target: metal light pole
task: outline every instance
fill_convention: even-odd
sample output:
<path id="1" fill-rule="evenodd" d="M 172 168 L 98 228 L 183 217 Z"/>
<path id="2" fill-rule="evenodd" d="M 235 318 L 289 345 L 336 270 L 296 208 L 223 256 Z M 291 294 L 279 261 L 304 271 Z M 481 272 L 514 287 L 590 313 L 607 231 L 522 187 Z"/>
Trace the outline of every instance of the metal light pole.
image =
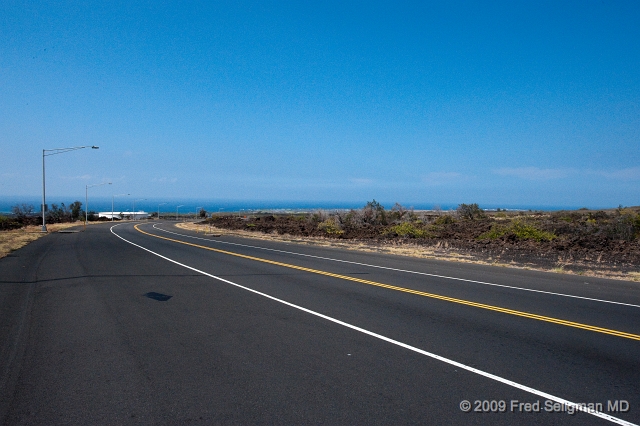
<path id="1" fill-rule="evenodd" d="M 99 149 L 99 146 L 81 146 L 79 147 L 60 148 L 52 149 L 43 149 L 42 158 L 42 169 L 43 173 L 42 182 L 42 203 L 41 207 L 42 213 L 42 225 L 41 232 L 47 232 L 45 217 L 45 207 L 46 203 L 45 196 L 45 157 L 48 156 L 59 154 L 67 152 L 86 148 Z"/>
<path id="2" fill-rule="evenodd" d="M 163 205 L 167 204 L 166 202 L 164 203 L 162 203 L 158 205 L 158 221 L 160 218 L 160 206 Z"/>
<path id="3" fill-rule="evenodd" d="M 111 185 L 113 183 L 109 182 L 105 182 L 103 183 L 90 185 L 86 185 L 85 200 L 85 221 L 84 228 L 86 231 L 86 227 L 88 219 L 88 188 L 91 187 L 99 186 L 107 184 Z"/>
<path id="4" fill-rule="evenodd" d="M 183 206 L 185 205 L 180 205 L 176 207 L 176 221 L 178 221 L 178 209 Z"/>
<path id="5" fill-rule="evenodd" d="M 133 213 L 132 211 L 133 216 L 133 220 L 135 220 L 136 215 L 135 206 L 135 202 L 137 201 L 148 200 L 146 199 L 134 199 L 133 202 Z"/>
<path id="6" fill-rule="evenodd" d="M 112 195 L 112 212 L 111 221 L 115 220 L 114 219 L 114 198 L 117 196 L 128 196 L 131 194 L 119 194 L 115 195 Z"/>

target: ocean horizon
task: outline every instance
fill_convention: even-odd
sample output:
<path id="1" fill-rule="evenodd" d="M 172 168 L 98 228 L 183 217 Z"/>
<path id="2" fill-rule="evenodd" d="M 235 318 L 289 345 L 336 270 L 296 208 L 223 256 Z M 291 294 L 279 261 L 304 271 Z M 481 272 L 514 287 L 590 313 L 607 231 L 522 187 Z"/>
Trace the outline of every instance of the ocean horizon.
<path id="1" fill-rule="evenodd" d="M 173 213 L 177 211 L 182 214 L 193 212 L 203 208 L 210 213 L 224 212 L 261 211 L 294 211 L 359 209 L 365 206 L 368 201 L 307 201 L 285 200 L 227 200 L 223 199 L 187 197 L 183 198 L 151 198 L 145 199 L 135 199 L 135 211 Z M 512 204 L 488 203 L 478 203 L 480 207 L 486 210 L 504 209 L 511 210 L 529 210 L 544 211 L 573 210 L 581 208 L 600 209 L 614 208 L 618 206 L 573 206 Z M 0 196 L 0 213 L 6 214 L 11 212 L 11 208 L 18 204 L 32 205 L 35 211 L 40 211 L 41 198 L 36 196 Z M 444 211 L 456 209 L 460 203 L 415 202 L 398 202 L 406 208 L 413 208 L 417 210 L 429 210 L 440 209 Z M 89 202 L 89 210 L 97 212 L 112 212 L 112 197 L 90 197 Z M 131 211 L 134 209 L 134 200 L 130 197 L 115 197 L 113 201 L 113 212 Z M 47 198 L 47 205 L 64 203 L 67 207 L 75 201 L 80 201 L 85 209 L 85 202 L 84 198 L 60 196 L 52 196 Z M 387 209 L 391 209 L 396 202 L 378 201 Z"/>

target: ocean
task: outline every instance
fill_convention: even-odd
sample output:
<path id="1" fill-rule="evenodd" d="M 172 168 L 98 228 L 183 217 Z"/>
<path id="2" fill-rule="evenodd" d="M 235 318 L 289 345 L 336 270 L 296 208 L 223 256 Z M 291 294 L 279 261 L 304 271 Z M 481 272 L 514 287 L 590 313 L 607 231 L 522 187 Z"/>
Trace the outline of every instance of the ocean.
<path id="1" fill-rule="evenodd" d="M 358 209 L 364 207 L 367 201 L 318 201 L 228 200 L 208 198 L 158 198 L 136 199 L 122 196 L 113 198 L 113 208 L 115 212 L 126 211 L 133 211 L 135 201 L 135 210 L 142 210 L 148 212 L 174 213 L 177 211 L 182 214 L 195 212 L 202 208 L 211 213 L 224 212 L 265 211 L 301 211 Z M 13 206 L 24 203 L 33 206 L 35 211 L 40 211 L 41 198 L 36 196 L 0 196 L 0 213 L 6 214 L 11 212 Z M 521 210 L 548 211 L 577 209 L 586 206 L 551 206 L 529 205 L 492 204 L 479 204 L 482 209 L 489 210 L 501 209 L 514 210 Z M 407 208 L 412 207 L 417 210 L 427 210 L 440 209 L 444 211 L 455 209 L 459 204 L 445 203 L 400 203 Z M 89 210 L 99 212 L 110 212 L 112 208 L 112 197 L 89 197 Z M 76 200 L 81 202 L 84 210 L 85 206 L 85 198 L 52 196 L 47 198 L 48 205 L 65 203 L 66 207 Z M 391 209 L 395 202 L 379 202 L 387 209 Z M 592 209 L 603 208 L 612 208 L 616 206 L 601 207 L 587 206 Z"/>

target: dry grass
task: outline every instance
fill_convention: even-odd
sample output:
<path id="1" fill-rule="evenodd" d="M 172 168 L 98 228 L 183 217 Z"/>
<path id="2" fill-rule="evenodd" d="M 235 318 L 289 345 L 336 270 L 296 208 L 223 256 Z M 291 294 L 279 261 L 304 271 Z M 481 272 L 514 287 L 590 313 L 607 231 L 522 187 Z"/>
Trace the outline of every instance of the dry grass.
<path id="1" fill-rule="evenodd" d="M 640 272 L 628 272 L 610 271 L 584 269 L 576 272 L 566 269 L 562 265 L 547 269 L 530 265 L 518 264 L 514 262 L 504 263 L 496 261 L 487 261 L 478 259 L 467 253 L 459 252 L 447 246 L 424 247 L 408 243 L 392 244 L 367 244 L 358 242 L 330 239 L 318 237 L 294 237 L 289 235 L 267 234 L 248 231 L 222 229 L 207 225 L 200 225 L 190 222 L 185 222 L 174 225 L 180 228 L 197 232 L 206 235 L 232 235 L 246 238 L 312 245 L 345 249 L 358 251 L 400 255 L 410 257 L 486 265 L 532 270 L 562 274 L 575 275 L 631 281 L 640 281 Z"/>
<path id="2" fill-rule="evenodd" d="M 4 257 L 14 251 L 47 234 L 41 232 L 41 225 L 37 226 L 28 226 L 17 230 L 5 231 L 0 232 L 0 258 Z M 47 224 L 48 233 L 55 232 L 69 227 L 78 226 L 78 223 L 63 223 L 59 224 Z"/>
<path id="3" fill-rule="evenodd" d="M 334 239 L 315 237 L 295 237 L 288 235 L 264 234 L 247 231 L 222 229 L 206 225 L 199 225 L 189 222 L 175 224 L 180 228 L 212 236 L 231 235 L 248 238 L 338 248 L 358 251 L 400 255 L 410 257 L 450 261 L 506 267 L 530 270 L 535 270 L 565 274 L 573 274 L 585 276 L 615 279 L 640 282 L 640 272 L 623 273 L 615 271 L 595 271 L 587 269 L 576 272 L 566 269 L 561 265 L 551 269 L 536 268 L 529 265 L 520 265 L 513 263 L 500 263 L 490 259 L 486 261 L 477 259 L 466 253 L 457 252 L 449 247 L 426 247 L 410 244 L 367 244 L 360 242 L 338 241 Z M 41 226 L 30 226 L 17 230 L 0 232 L 0 258 L 4 257 L 14 251 L 47 234 L 40 232 Z M 81 225 L 80 222 L 75 223 L 53 224 L 47 225 L 49 233 L 57 232 L 63 229 Z"/>

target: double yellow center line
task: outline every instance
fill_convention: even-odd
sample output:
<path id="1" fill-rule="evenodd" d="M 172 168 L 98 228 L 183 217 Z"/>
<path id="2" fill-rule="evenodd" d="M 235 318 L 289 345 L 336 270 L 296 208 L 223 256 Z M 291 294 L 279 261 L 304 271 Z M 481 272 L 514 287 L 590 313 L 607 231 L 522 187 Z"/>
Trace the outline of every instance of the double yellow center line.
<path id="1" fill-rule="evenodd" d="M 491 305 L 464 300 L 402 287 L 377 282 L 328 272 L 270 260 L 228 251 L 200 245 L 157 235 L 146 232 L 139 228 L 140 225 L 135 225 L 136 230 L 146 235 L 165 240 L 224 254 L 264 263 L 275 265 L 292 269 L 336 278 L 388 289 L 417 295 L 464 305 L 512 315 L 566 326 L 611 335 L 640 341 L 640 335 L 595 326 L 539 315 Z"/>

